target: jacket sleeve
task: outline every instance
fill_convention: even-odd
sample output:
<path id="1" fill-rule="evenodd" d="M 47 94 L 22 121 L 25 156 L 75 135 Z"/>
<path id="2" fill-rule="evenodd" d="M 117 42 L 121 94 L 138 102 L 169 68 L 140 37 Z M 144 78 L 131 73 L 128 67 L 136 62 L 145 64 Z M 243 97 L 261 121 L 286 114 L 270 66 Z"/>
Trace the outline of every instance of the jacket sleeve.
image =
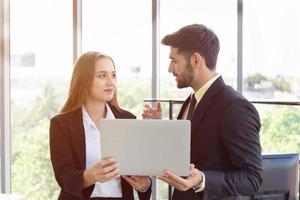
<path id="1" fill-rule="evenodd" d="M 246 100 L 245 101 L 235 102 L 228 106 L 225 110 L 222 118 L 220 122 L 220 136 L 230 161 L 232 170 L 228 171 L 204 171 L 206 179 L 205 191 L 215 195 L 227 196 L 246 195 L 250 195 L 258 191 L 262 182 L 261 174 L 262 168 L 261 148 L 259 138 L 260 122 L 258 114 L 255 108 Z"/>
<path id="2" fill-rule="evenodd" d="M 83 174 L 84 170 L 80 170 L 76 169 L 75 164 L 75 160 L 74 155 L 72 151 L 71 143 L 70 139 L 67 134 L 68 130 L 57 118 L 52 118 L 50 124 L 50 155 L 53 168 L 56 179 L 59 185 L 63 191 L 77 197 L 82 198 L 83 186 Z"/>

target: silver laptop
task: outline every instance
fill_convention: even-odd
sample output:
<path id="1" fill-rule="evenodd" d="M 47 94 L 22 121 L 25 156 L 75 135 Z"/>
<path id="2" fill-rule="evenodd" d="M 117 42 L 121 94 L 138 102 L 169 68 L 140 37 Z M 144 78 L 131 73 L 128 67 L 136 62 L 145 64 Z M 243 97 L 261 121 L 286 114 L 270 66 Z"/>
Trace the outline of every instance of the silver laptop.
<path id="1" fill-rule="evenodd" d="M 100 128 L 101 142 L 101 152 L 102 158 L 109 156 L 111 156 L 120 163 L 120 175 L 143 175 L 156 176 L 164 174 L 164 169 L 170 169 L 181 176 L 188 176 L 190 160 L 190 120 L 146 120 L 124 119 L 115 119 L 113 120 L 101 120 Z"/>

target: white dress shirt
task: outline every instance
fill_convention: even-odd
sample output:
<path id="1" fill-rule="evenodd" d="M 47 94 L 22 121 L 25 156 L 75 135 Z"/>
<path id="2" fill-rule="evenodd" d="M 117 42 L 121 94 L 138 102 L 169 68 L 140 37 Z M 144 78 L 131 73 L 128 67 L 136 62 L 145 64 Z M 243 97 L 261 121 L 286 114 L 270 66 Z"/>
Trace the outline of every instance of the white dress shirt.
<path id="1" fill-rule="evenodd" d="M 86 169 L 90 168 L 92 166 L 97 162 L 101 160 L 101 135 L 100 131 L 95 124 L 91 119 L 89 115 L 85 109 L 83 105 L 82 107 L 83 122 L 85 133 L 86 156 Z M 113 197 L 118 198 L 122 197 L 121 180 L 120 178 L 102 183 L 96 181 L 95 186 L 93 191 L 91 195 L 91 197 Z M 115 117 L 107 103 L 106 105 L 107 113 L 106 115 L 106 119 L 115 119 Z"/>

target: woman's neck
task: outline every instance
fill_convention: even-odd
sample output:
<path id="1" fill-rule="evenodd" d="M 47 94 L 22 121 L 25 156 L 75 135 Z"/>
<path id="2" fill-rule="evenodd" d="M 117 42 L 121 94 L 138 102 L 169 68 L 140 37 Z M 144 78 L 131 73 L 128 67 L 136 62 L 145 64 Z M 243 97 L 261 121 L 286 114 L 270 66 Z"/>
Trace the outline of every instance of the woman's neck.
<path id="1" fill-rule="evenodd" d="M 84 104 L 85 109 L 89 115 L 92 121 L 97 125 L 99 124 L 100 119 L 102 119 L 106 117 L 107 110 L 106 109 L 106 102 L 102 102 L 100 103 L 98 102 L 86 101 Z"/>

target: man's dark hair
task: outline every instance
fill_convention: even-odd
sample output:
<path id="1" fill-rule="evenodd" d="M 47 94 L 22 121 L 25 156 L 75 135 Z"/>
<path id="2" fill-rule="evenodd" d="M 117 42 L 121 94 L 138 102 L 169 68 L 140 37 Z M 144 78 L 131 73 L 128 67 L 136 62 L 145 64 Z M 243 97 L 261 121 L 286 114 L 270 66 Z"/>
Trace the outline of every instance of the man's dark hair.
<path id="1" fill-rule="evenodd" d="M 173 33 L 165 36 L 162 40 L 163 44 L 171 47 L 178 48 L 179 53 L 186 55 L 187 52 L 190 56 L 196 52 L 200 54 L 205 60 L 207 66 L 210 70 L 214 70 L 216 66 L 219 51 L 220 47 L 218 38 L 212 30 L 203 25 L 197 24 L 193 24 L 184 27 Z"/>

